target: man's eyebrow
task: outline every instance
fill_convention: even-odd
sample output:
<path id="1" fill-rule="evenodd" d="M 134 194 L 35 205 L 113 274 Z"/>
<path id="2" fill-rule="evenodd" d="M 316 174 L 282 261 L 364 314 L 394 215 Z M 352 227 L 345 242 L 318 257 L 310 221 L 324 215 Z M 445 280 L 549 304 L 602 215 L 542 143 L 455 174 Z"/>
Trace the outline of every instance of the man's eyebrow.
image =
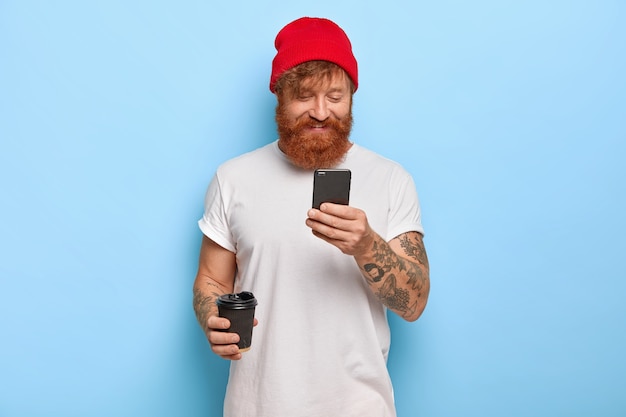
<path id="1" fill-rule="evenodd" d="M 332 94 L 337 93 L 346 94 L 349 90 L 342 86 L 331 86 L 326 90 L 320 89 L 325 94 Z M 313 86 L 301 86 L 298 91 L 298 95 L 315 94 L 318 89 Z"/>
<path id="2" fill-rule="evenodd" d="M 345 88 L 341 87 L 333 87 L 328 90 L 328 93 L 334 93 L 338 92 L 341 93 L 345 93 L 347 90 Z"/>

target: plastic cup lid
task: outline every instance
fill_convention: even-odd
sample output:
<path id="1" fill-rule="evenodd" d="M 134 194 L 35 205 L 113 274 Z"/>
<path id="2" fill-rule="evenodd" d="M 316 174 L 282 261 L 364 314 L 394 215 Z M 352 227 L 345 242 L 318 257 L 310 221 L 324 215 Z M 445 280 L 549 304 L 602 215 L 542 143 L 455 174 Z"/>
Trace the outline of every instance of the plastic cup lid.
<path id="1" fill-rule="evenodd" d="M 225 294 L 220 296 L 217 301 L 217 304 L 224 307 L 236 309 L 238 308 L 240 309 L 253 307 L 257 305 L 257 301 L 253 293 L 247 291 L 243 291 L 245 292 L 230 294 Z"/>

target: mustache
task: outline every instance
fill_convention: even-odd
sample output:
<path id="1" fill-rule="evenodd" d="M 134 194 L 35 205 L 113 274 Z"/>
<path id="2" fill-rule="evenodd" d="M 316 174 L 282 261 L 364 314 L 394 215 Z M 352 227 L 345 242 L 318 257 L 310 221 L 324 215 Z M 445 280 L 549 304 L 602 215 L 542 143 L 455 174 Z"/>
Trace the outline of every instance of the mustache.
<path id="1" fill-rule="evenodd" d="M 330 128 L 336 131 L 341 130 L 341 121 L 331 118 L 329 118 L 323 121 L 318 120 L 309 116 L 310 117 L 300 120 L 296 121 L 292 127 L 293 131 L 298 131 L 305 128 Z"/>
<path id="2" fill-rule="evenodd" d="M 276 108 L 275 119 L 279 128 L 285 134 L 289 136 L 296 135 L 308 128 L 329 128 L 337 132 L 341 132 L 347 129 L 350 130 L 352 125 L 352 117 L 351 113 L 348 115 L 347 120 L 342 121 L 333 117 L 332 116 L 324 120 L 319 120 L 309 115 L 292 120 L 287 115 L 284 105 L 278 104 Z"/>

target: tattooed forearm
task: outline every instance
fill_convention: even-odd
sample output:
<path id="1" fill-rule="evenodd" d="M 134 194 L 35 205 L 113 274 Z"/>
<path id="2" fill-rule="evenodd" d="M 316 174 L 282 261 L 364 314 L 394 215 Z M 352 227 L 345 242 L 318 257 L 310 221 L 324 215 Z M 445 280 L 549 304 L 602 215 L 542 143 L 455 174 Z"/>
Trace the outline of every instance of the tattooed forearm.
<path id="1" fill-rule="evenodd" d="M 360 266 L 364 276 L 376 296 L 389 308 L 407 318 L 416 319 L 425 306 L 429 290 L 428 263 L 421 236 L 416 233 L 407 233 L 396 237 L 395 249 L 381 238 L 374 241 L 371 251 L 361 260 L 367 260 Z"/>
<path id="2" fill-rule="evenodd" d="M 394 253 L 386 242 L 382 241 L 374 241 L 373 247 L 375 264 L 385 272 L 389 272 L 393 267 L 397 267 L 402 270 L 404 266 L 402 262 L 398 263 L 399 257 Z"/>
<path id="3" fill-rule="evenodd" d="M 369 263 L 364 265 L 364 270 L 365 270 L 368 281 L 373 282 L 380 282 L 384 276 L 385 275 L 385 271 L 380 267 L 374 263 Z"/>
<path id="4" fill-rule="evenodd" d="M 407 233 L 398 237 L 398 239 L 402 248 L 408 256 L 423 264 L 427 263 L 426 255 L 423 244 L 420 239 L 411 239 Z"/>
<path id="5" fill-rule="evenodd" d="M 210 315 L 215 312 L 217 299 L 221 294 L 215 290 L 220 287 L 212 283 L 207 283 L 206 287 L 216 287 L 208 290 L 208 288 L 203 291 L 198 287 L 194 287 L 193 294 L 193 306 L 197 319 L 203 330 L 207 330 L 207 323 Z"/>
<path id="6" fill-rule="evenodd" d="M 402 311 L 407 311 L 410 298 L 409 292 L 407 290 L 397 287 L 395 275 L 391 274 L 385 281 L 385 282 L 376 295 L 380 298 L 383 303 L 393 310 Z"/>

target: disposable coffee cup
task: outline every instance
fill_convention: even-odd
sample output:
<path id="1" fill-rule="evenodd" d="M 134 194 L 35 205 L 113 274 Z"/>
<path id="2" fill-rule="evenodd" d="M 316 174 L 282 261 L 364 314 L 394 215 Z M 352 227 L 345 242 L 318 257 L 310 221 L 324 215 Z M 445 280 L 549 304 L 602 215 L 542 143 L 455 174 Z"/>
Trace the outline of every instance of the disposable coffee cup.
<path id="1" fill-rule="evenodd" d="M 233 294 L 225 294 L 220 296 L 216 303 L 218 307 L 219 316 L 228 319 L 231 324 L 229 328 L 221 331 L 227 332 L 238 333 L 240 340 L 238 344 L 239 352 L 245 352 L 249 350 L 251 346 L 252 334 L 254 319 L 255 308 L 257 304 L 255 296 L 249 291 Z"/>

